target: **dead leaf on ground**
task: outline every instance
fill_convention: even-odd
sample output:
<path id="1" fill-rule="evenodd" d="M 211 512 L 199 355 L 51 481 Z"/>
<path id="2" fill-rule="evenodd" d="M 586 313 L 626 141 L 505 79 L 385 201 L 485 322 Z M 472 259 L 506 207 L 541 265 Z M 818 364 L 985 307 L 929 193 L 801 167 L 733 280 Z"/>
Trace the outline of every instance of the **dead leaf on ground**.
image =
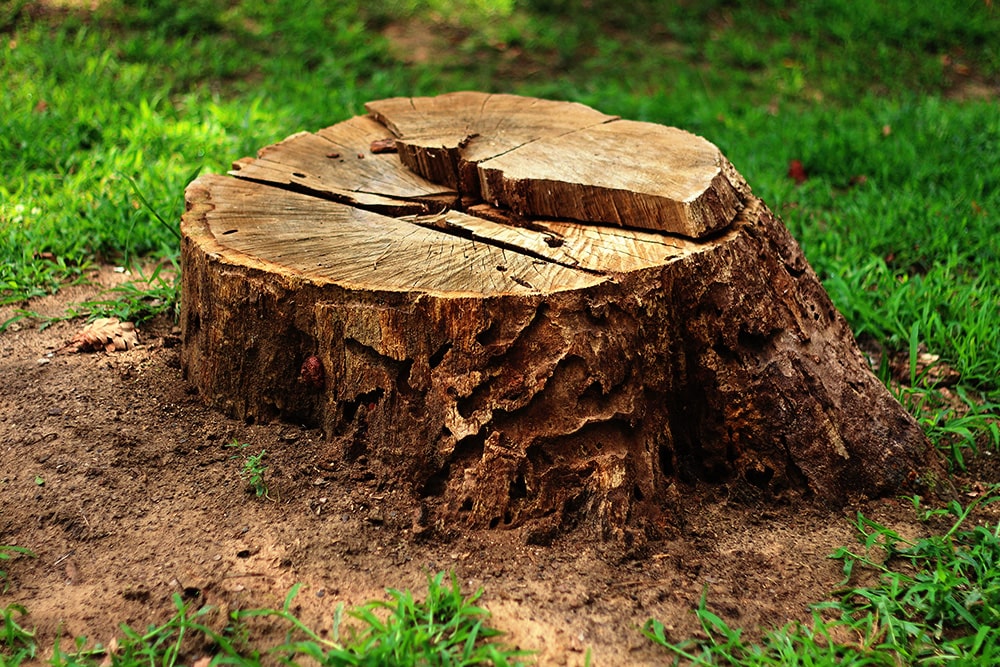
<path id="1" fill-rule="evenodd" d="M 138 332 L 133 322 L 122 322 L 117 318 L 99 318 L 85 326 L 73 336 L 67 344 L 58 351 L 62 353 L 70 353 L 103 350 L 108 352 L 132 349 L 139 344 Z"/>
<path id="2" fill-rule="evenodd" d="M 890 369 L 894 378 L 901 383 L 909 384 L 911 371 L 918 380 L 918 384 L 931 387 L 951 386 L 958 383 L 960 376 L 959 372 L 941 360 L 939 355 L 931 354 L 924 350 L 919 350 L 913 362 L 914 366 L 911 370 L 911 361 L 909 355 L 905 353 L 897 354 L 890 362 Z"/>
<path id="3" fill-rule="evenodd" d="M 802 161 L 794 159 L 789 162 L 788 177 L 794 180 L 798 186 L 808 180 L 808 176 Z"/>
<path id="4" fill-rule="evenodd" d="M 120 648 L 117 637 L 113 637 L 106 646 L 105 651 L 105 656 L 99 666 L 100 667 L 111 667 L 114 663 L 114 657 L 119 654 Z"/>

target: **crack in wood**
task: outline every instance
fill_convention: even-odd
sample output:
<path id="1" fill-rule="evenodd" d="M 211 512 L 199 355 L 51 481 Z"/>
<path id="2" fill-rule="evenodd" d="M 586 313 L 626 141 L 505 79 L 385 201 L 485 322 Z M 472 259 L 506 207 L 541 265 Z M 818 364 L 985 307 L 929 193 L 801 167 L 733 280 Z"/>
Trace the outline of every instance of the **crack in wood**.
<path id="1" fill-rule="evenodd" d="M 411 222 L 417 225 L 439 231 L 462 238 L 490 245 L 505 251 L 511 251 L 547 263 L 564 267 L 597 276 L 607 276 L 608 272 L 584 267 L 570 262 L 560 261 L 528 248 L 477 233 L 473 230 L 461 226 L 448 219 L 448 214 L 452 211 L 445 211 L 425 217 L 420 215 L 398 216 L 400 220 Z M 513 276 L 512 280 L 523 286 L 534 289 L 526 280 Z"/>
<path id="2" fill-rule="evenodd" d="M 448 221 L 447 216 L 450 211 L 466 212 L 462 209 L 469 209 L 468 214 L 481 219 L 492 221 L 496 218 L 484 215 L 475 207 L 485 203 L 477 200 L 470 206 L 463 206 L 456 201 L 451 207 L 444 203 L 423 198 L 388 198 L 385 204 L 364 204 L 352 200 L 349 195 L 342 195 L 329 191 L 319 191 L 299 183 L 277 183 L 241 175 L 237 172 L 236 178 L 268 187 L 314 197 L 383 215 L 448 234 L 460 238 L 471 240 L 521 254 L 531 258 L 596 276 L 607 276 L 609 272 L 583 267 L 571 262 L 560 261 L 528 248 L 479 234 Z M 553 236 L 556 242 L 544 241 L 550 247 L 558 249 L 564 242 L 556 237 L 557 232 L 516 215 L 512 218 L 522 221 L 525 229 Z M 530 289 L 534 289 L 528 281 L 512 275 L 512 281 Z M 409 206 L 418 207 L 416 211 L 404 207 Z M 377 192 L 367 192 L 378 196 L 385 197 Z M 378 261 L 385 257 L 384 253 Z"/>
<path id="3" fill-rule="evenodd" d="M 587 256 L 588 239 L 578 239 L 567 245 L 566 226 L 579 224 L 579 220 L 550 215 L 540 219 L 515 209 L 492 206 L 478 189 L 484 172 L 480 172 L 474 192 L 466 189 L 464 173 L 468 164 L 478 171 L 481 163 L 496 159 L 540 141 L 555 140 L 619 121 L 618 117 L 599 115 L 597 122 L 589 115 L 584 123 L 575 121 L 566 127 L 551 127 L 522 141 L 516 141 L 508 146 L 492 146 L 490 137 L 482 135 L 475 119 L 469 121 L 461 136 L 452 143 L 443 142 L 433 149 L 426 147 L 426 159 L 447 161 L 447 179 L 455 182 L 457 190 L 445 197 L 413 182 L 413 186 L 423 190 L 422 194 L 399 195 L 401 178 L 386 178 L 391 193 L 379 187 L 355 185 L 352 189 L 337 190 L 337 170 L 331 179 L 322 178 L 311 153 L 317 143 L 351 153 L 355 148 L 352 141 L 368 144 L 386 130 L 404 138 L 412 121 L 396 124 L 389 114 L 374 110 L 370 119 L 359 118 L 325 130 L 316 135 L 301 132 L 262 152 L 259 159 L 235 162 L 233 176 L 246 181 L 301 194 L 417 224 L 454 237 L 521 254 L 531 260 L 611 280 L 622 261 L 607 268 L 597 263 L 582 264 L 580 259 Z M 691 240 L 668 230 L 659 230 L 657 242 L 612 226 L 594 226 L 610 239 L 621 238 L 615 251 L 618 256 L 632 259 L 640 265 L 667 247 L 683 248 Z M 450 210 L 497 224 L 495 228 L 474 229 L 447 218 Z M 741 199 L 732 220 L 728 220 L 716 230 L 706 232 L 698 243 L 712 243 L 731 228 L 745 202 Z M 607 199 L 618 223 L 631 219 L 615 194 Z M 511 274 L 508 278 L 512 284 L 534 291 L 537 283 L 528 276 Z M 504 231 L 508 227 L 525 229 L 541 236 L 519 238 Z M 412 99 L 406 101 L 406 113 L 414 113 L 431 123 Z M 495 98 L 474 96 L 482 115 Z M 371 264 L 374 271 L 389 256 L 384 254 Z M 510 104 L 509 96 L 498 96 L 498 103 Z M 480 152 L 466 161 L 466 149 Z M 492 130 L 500 134 L 506 117 Z M 532 108 L 544 103 L 534 99 L 527 105 Z M 390 163 L 379 161 L 378 174 Z M 475 148 L 484 140 L 487 152 Z M 741 177 L 726 174 L 726 179 L 738 181 Z M 676 237 L 682 245 L 671 244 L 670 237 Z M 402 146 L 408 145 L 405 138 L 398 139 Z M 287 165 L 280 161 L 287 152 Z M 650 250 L 637 250 L 644 243 Z M 494 289 L 503 289 L 494 279 Z M 514 132 L 522 132 L 514 122 Z M 733 171 L 722 157 L 726 169 Z M 588 109 L 584 114 L 598 113 Z"/>

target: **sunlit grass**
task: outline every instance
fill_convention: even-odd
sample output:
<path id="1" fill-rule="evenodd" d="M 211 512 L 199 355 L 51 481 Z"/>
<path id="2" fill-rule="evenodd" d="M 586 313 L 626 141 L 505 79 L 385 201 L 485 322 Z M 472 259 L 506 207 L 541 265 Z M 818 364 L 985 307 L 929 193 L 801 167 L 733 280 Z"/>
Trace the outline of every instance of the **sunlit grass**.
<path id="1" fill-rule="evenodd" d="M 317 129 L 362 112 L 365 100 L 475 88 L 586 102 L 607 113 L 684 127 L 718 144 L 769 206 L 782 216 L 853 330 L 889 355 L 932 354 L 958 375 L 945 389 L 914 371 L 903 383 L 884 371 L 881 376 L 958 471 L 1000 444 L 996 415 L 1000 401 L 1000 124 L 995 91 L 1000 83 L 1000 11 L 989 2 L 780 3 L 512 0 L 497 5 L 473 0 L 416 0 L 330 3 L 107 0 L 96 10 L 40 10 L 38 4 L 18 0 L 0 7 L 0 307 L 11 307 L 19 321 L 33 317 L 31 300 L 83 280 L 102 262 L 122 266 L 142 278 L 70 307 L 68 317 L 172 318 L 177 312 L 178 227 L 185 184 L 199 172 L 224 172 L 232 161 L 301 129 Z M 820 611 L 812 625 L 791 625 L 753 647 L 702 603 L 697 612 L 710 643 L 673 645 L 717 664 L 893 664 L 903 656 L 934 664 L 987 664 L 998 649 L 990 624 L 971 624 L 953 604 L 956 619 L 924 616 L 915 628 L 932 639 L 886 630 L 894 622 L 876 607 L 889 604 L 885 589 L 856 591 Z M 996 532 L 968 529 L 955 509 L 956 528 L 926 543 L 910 544 L 883 563 L 859 554 L 851 560 L 894 583 L 894 595 L 912 595 L 916 575 L 933 565 L 990 553 Z M 380 29 L 412 21 L 427 23 L 436 40 L 423 60 L 398 55 Z M 4 612 L 9 648 L 0 658 L 16 665 L 34 641 L 16 604 Z M 892 531 L 861 522 L 858 529 L 884 546 Z M 809 178 L 799 185 L 787 176 L 790 161 L 800 160 Z M 988 608 L 985 597 L 958 602 L 969 612 Z M 981 559 L 983 581 L 993 581 L 997 562 Z M 653 622 L 645 629 L 657 642 L 670 643 Z M 196 623 L 198 614 L 178 602 L 178 615 Z M 64 660 L 90 660 L 89 654 L 68 651 Z M 854 632 L 854 644 L 840 641 L 845 627 Z M 912 607 L 897 607 L 891 614 L 914 614 Z"/>
<path id="2" fill-rule="evenodd" d="M 861 549 L 842 547 L 830 556 L 842 561 L 845 578 L 833 601 L 814 605 L 811 623 L 793 623 L 767 633 L 759 643 L 745 640 L 741 629 L 733 628 L 709 609 L 708 596 L 704 594 L 695 612 L 703 637 L 673 643 L 659 619 L 649 619 L 642 630 L 652 641 L 668 650 L 678 663 L 751 667 L 770 665 L 855 665 L 993 665 L 1000 657 L 1000 525 L 977 525 L 972 516 L 977 507 L 1000 500 L 997 496 L 986 495 L 964 507 L 954 501 L 943 509 L 926 509 L 914 498 L 915 509 L 926 518 L 949 516 L 954 521 L 943 534 L 912 540 L 858 513 L 855 525 Z M 853 583 L 862 570 L 877 583 L 861 586 Z"/>
<path id="3" fill-rule="evenodd" d="M 93 644 L 84 637 L 77 637 L 68 647 L 57 639 L 53 647 L 40 647 L 37 635 L 22 625 L 29 610 L 13 603 L 0 611 L 0 667 L 16 667 L 45 652 L 52 667 L 82 667 L 159 665 L 165 667 L 188 664 L 257 666 L 270 664 L 347 666 L 510 667 L 523 664 L 530 653 L 498 643 L 502 633 L 489 626 L 490 612 L 476 604 L 483 591 L 465 595 L 456 580 L 441 573 L 428 577 L 426 597 L 417 600 L 410 591 L 387 590 L 388 600 L 374 600 L 353 609 L 335 606 L 331 631 L 312 629 L 293 613 L 292 604 L 301 587 L 294 585 L 281 609 L 251 609 L 232 612 L 225 627 L 219 628 L 214 610 L 209 606 L 196 607 L 178 594 L 173 595 L 174 614 L 164 622 L 139 630 L 123 624 L 117 637 L 105 644 Z M 286 639 L 275 644 L 264 643 L 253 621 L 262 619 L 277 624 L 286 631 Z"/>

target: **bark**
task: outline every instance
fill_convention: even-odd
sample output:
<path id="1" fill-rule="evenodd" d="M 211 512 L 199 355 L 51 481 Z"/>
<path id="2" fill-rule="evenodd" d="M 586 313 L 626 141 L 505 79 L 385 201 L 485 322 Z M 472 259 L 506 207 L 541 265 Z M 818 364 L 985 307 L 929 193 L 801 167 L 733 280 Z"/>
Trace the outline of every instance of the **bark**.
<path id="1" fill-rule="evenodd" d="M 183 224 L 182 364 L 187 378 L 211 404 L 248 421 L 282 418 L 319 425 L 343 460 L 409 486 L 439 526 L 529 526 L 537 537 L 582 524 L 609 537 L 661 533 L 674 522 L 670 495 L 705 483 L 723 486 L 742 498 L 813 497 L 829 503 L 898 492 L 938 471 L 931 450 L 917 425 L 876 378 L 793 238 L 713 145 L 684 131 L 614 119 L 579 105 L 472 93 L 370 103 L 371 116 L 353 119 L 313 134 L 301 133 L 234 165 L 233 177 L 206 175 L 189 185 Z"/>

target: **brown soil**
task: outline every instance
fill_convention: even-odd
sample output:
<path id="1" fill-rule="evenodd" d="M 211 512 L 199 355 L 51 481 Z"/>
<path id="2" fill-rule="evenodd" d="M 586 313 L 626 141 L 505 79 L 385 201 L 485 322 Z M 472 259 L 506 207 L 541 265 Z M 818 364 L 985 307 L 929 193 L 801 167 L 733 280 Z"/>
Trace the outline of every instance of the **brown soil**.
<path id="1" fill-rule="evenodd" d="M 723 487 L 682 490 L 683 517 L 675 536 L 631 554 L 573 533 L 560 535 L 548 546 L 531 545 L 520 530 L 463 531 L 459 525 L 447 534 L 415 534 L 415 502 L 403 489 L 377 485 L 362 464 L 348 467 L 330 457 L 320 432 L 285 423 L 246 425 L 206 408 L 180 374 L 178 330 L 165 320 L 141 327 L 142 345 L 131 351 L 56 354 L 83 324 L 73 320 L 42 329 L 27 321 L 0 336 L 0 544 L 30 547 L 39 557 L 6 562 L 12 584 L 0 603 L 24 603 L 44 647 L 58 635 L 108 641 L 122 622 L 138 628 L 171 616 L 173 594 L 218 608 L 279 607 L 294 583 L 304 584 L 295 604 L 303 619 L 315 627 L 328 627 L 337 602 L 353 606 L 384 595 L 385 587 L 409 588 L 421 597 L 428 572 L 454 571 L 467 592 L 485 588 L 483 600 L 509 643 L 538 651 L 538 664 L 581 665 L 589 647 L 594 665 L 662 664 L 666 655 L 642 637 L 637 629 L 650 616 L 660 619 L 676 641 L 697 632 L 692 610 L 707 586 L 710 606 L 726 620 L 757 636 L 758 630 L 809 617 L 808 604 L 822 599 L 840 580 L 839 562 L 826 558 L 838 546 L 855 543 L 849 519 L 858 510 L 909 535 L 924 531 L 906 500 L 880 500 L 835 512 L 816 507 L 764 506 L 735 502 Z M 271 501 L 250 494 L 228 443 L 235 439 L 266 451 Z M 53 314 L 98 292 L 98 285 L 72 288 L 29 304 L 33 310 Z M 122 279 L 106 268 L 93 278 L 99 284 Z M 0 322 L 13 313 L 0 308 Z"/>

